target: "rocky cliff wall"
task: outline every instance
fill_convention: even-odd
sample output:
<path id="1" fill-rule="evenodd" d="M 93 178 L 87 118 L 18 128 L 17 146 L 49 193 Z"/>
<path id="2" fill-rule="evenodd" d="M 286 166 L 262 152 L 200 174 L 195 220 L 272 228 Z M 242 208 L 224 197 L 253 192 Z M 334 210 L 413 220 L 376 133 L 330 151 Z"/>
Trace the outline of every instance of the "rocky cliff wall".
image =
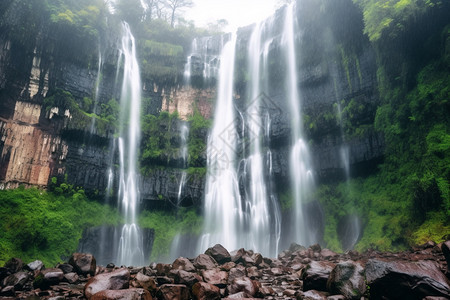
<path id="1" fill-rule="evenodd" d="M 75 102 L 81 107 L 84 98 L 97 99 L 99 107 L 114 98 L 118 99 L 120 93 L 117 82 L 117 35 L 111 35 L 102 49 L 103 63 L 98 69 L 98 55 L 83 63 L 78 60 L 69 59 L 54 46 L 50 49 L 45 47 L 49 34 L 44 32 L 37 37 L 31 50 L 19 50 L 21 45 L 2 34 L 0 41 L 0 117 L 1 123 L 0 162 L 0 182 L 4 188 L 24 184 L 46 186 L 53 175 L 62 179 L 66 174 L 69 183 L 103 194 L 107 184 L 107 170 L 110 162 L 116 159 L 109 149 L 112 142 L 112 130 L 91 130 L 91 119 L 75 120 L 72 111 L 60 110 L 52 119 L 44 101 L 58 89 L 70 92 Z M 383 157 L 384 139 L 371 128 L 378 103 L 375 54 L 368 40 L 363 34 L 362 14 L 350 0 L 345 0 L 339 7 L 331 1 L 298 0 L 297 21 L 300 29 L 296 34 L 296 45 L 298 49 L 299 88 L 301 92 L 305 131 L 309 140 L 315 170 L 320 180 L 339 178 L 343 174 L 342 149 L 347 150 L 348 160 L 353 168 L 363 165 L 372 167 Z M 212 75 L 207 82 L 199 76 L 204 67 L 204 59 L 201 53 L 191 56 L 195 62 L 193 67 L 192 88 L 184 85 L 167 86 L 153 82 L 145 82 L 143 95 L 151 100 L 146 112 L 156 114 L 162 111 L 177 112 L 185 121 L 197 108 L 205 118 L 212 117 L 215 94 L 214 83 L 218 80 Z M 290 144 L 290 114 L 286 101 L 283 65 L 280 49 L 275 46 L 270 49 L 271 64 L 270 83 L 272 92 L 267 96 L 281 112 L 272 116 L 271 141 L 275 178 L 281 190 L 289 180 L 287 164 Z M 146 205 L 159 207 L 170 206 L 177 201 L 179 182 L 183 171 L 168 164 L 157 165 L 157 170 L 148 172 L 142 177 L 141 192 Z M 201 174 L 190 175 L 185 191 L 187 202 L 198 204 L 203 200 L 204 179 Z M 242 111 L 246 108 L 245 76 L 237 75 L 236 109 Z M 221 45 L 230 37 L 227 35 L 210 40 L 207 54 L 216 67 Z M 252 26 L 238 30 L 239 51 L 246 51 Z M 281 9 L 274 17 L 275 26 L 282 27 L 284 15 Z M 238 67 L 245 68 L 246 62 L 238 63 Z M 206 141 L 206 131 L 201 138 Z M 97 83 L 99 92 L 95 95 Z M 205 167 L 204 163 L 195 167 Z"/>

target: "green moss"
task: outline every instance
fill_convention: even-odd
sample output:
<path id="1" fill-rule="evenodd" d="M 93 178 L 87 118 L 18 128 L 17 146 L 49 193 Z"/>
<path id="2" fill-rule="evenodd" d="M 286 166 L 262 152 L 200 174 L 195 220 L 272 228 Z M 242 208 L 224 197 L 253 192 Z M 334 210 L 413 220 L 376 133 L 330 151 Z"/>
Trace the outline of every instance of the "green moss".
<path id="1" fill-rule="evenodd" d="M 47 266 L 51 266 L 66 259 L 72 253 L 76 251 L 78 243 L 84 228 L 106 224 L 116 224 L 120 221 L 117 211 L 107 206 L 88 200 L 82 190 L 74 189 L 66 184 L 60 186 L 58 191 L 48 192 L 33 188 L 29 189 L 20 188 L 13 190 L 0 191 L 0 229 L 3 234 L 0 237 L 0 265 L 12 257 L 19 257 L 26 262 L 38 259 L 43 261 Z"/>

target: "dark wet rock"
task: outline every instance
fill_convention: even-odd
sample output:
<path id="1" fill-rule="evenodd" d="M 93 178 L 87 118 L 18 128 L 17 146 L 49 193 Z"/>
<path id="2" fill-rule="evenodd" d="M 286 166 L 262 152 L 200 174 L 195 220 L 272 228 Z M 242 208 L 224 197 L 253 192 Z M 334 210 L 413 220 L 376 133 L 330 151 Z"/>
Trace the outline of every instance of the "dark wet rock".
<path id="1" fill-rule="evenodd" d="M 174 279 L 166 276 L 158 276 L 157 275 L 156 280 L 159 285 L 169 284 L 173 284 L 174 283 Z"/>
<path id="2" fill-rule="evenodd" d="M 7 268 L 1 267 L 0 268 L 0 284 L 3 280 L 3 279 L 10 275 L 11 275 L 11 273 Z"/>
<path id="3" fill-rule="evenodd" d="M 228 279 L 228 283 L 231 283 L 234 279 L 242 277 L 247 276 L 245 268 L 239 265 L 239 266 L 230 270 Z"/>
<path id="4" fill-rule="evenodd" d="M 128 289 L 124 290 L 107 290 L 101 291 L 95 294 L 91 297 L 91 300 L 151 300 L 153 299 L 150 293 L 144 289 Z"/>
<path id="5" fill-rule="evenodd" d="M 205 253 L 213 258 L 220 264 L 222 264 L 231 261 L 231 256 L 229 252 L 221 245 L 220 244 L 216 244 L 214 247 L 208 248 L 205 252 Z"/>
<path id="6" fill-rule="evenodd" d="M 195 273 L 191 273 L 183 270 L 179 270 L 176 275 L 175 278 L 175 283 L 179 284 L 183 284 L 189 287 L 191 287 L 196 283 L 200 281 L 202 281 L 202 277 Z"/>
<path id="7" fill-rule="evenodd" d="M 192 290 L 192 294 L 195 300 L 217 300 L 221 298 L 220 293 L 220 289 L 216 286 L 215 285 L 203 282 L 198 282 L 193 285 Z"/>
<path id="8" fill-rule="evenodd" d="M 216 261 L 211 257 L 209 255 L 203 254 L 201 254 L 195 258 L 194 262 L 194 266 L 198 269 L 204 269 L 209 270 L 215 268 L 217 265 Z"/>
<path id="9" fill-rule="evenodd" d="M 195 272 L 196 270 L 196 269 L 192 263 L 186 258 L 180 257 L 181 258 L 177 258 L 172 264 L 172 269 L 177 270 L 183 270 L 189 272 Z"/>
<path id="10" fill-rule="evenodd" d="M 315 290 L 326 291 L 326 287 L 329 275 L 334 268 L 335 264 L 330 262 L 322 261 L 313 261 L 308 264 L 303 273 L 302 278 L 304 282 L 304 290 L 306 291 L 311 290 Z"/>
<path id="11" fill-rule="evenodd" d="M 59 284 L 64 278 L 64 274 L 62 270 L 57 268 L 51 268 L 49 269 L 45 269 L 41 271 L 40 272 L 36 277 L 33 285 L 34 285 L 35 288 L 48 289 L 50 286 Z"/>
<path id="12" fill-rule="evenodd" d="M 15 295 L 15 290 L 14 286 L 8 286 L 0 290 L 0 296 L 10 297 L 14 297 Z"/>
<path id="13" fill-rule="evenodd" d="M 157 289 L 157 284 L 155 280 L 155 279 L 140 272 L 136 274 L 135 281 L 137 283 L 137 287 L 144 288 L 145 290 L 154 291 Z"/>
<path id="14" fill-rule="evenodd" d="M 65 274 L 74 272 L 74 268 L 71 264 L 65 263 L 61 264 L 58 264 L 56 267 L 62 270 L 64 273 Z"/>
<path id="15" fill-rule="evenodd" d="M 258 291 L 258 287 L 250 278 L 246 277 L 241 277 L 233 280 L 231 284 L 227 287 L 229 295 L 235 294 L 241 292 L 243 292 L 253 297 Z"/>
<path id="16" fill-rule="evenodd" d="M 328 300 L 347 300 L 347 298 L 345 296 L 341 295 L 330 295 L 332 296 L 328 296 L 327 299 Z M 360 298 L 363 299 L 365 298 Z"/>
<path id="17" fill-rule="evenodd" d="M 84 253 L 73 253 L 69 260 L 69 264 L 73 266 L 75 271 L 75 272 L 81 275 L 85 275 L 90 274 L 88 275 L 94 276 L 95 275 L 96 267 L 96 261 L 93 255 Z"/>
<path id="18" fill-rule="evenodd" d="M 308 290 L 310 291 L 303 292 L 299 292 L 297 296 L 297 299 L 300 300 L 327 300 L 329 294 L 325 292 L 314 290 Z"/>
<path id="19" fill-rule="evenodd" d="M 12 258 L 6 262 L 4 266 L 4 268 L 8 269 L 8 270 L 11 274 L 14 273 L 21 271 L 23 270 L 24 264 L 22 260 L 18 258 Z"/>
<path id="20" fill-rule="evenodd" d="M 92 295 L 104 290 L 114 290 L 125 289 L 129 287 L 130 273 L 128 269 L 122 268 L 109 273 L 99 274 L 89 280 L 85 287 L 84 291 L 86 298 L 90 299 Z"/>
<path id="21" fill-rule="evenodd" d="M 216 269 L 204 270 L 202 272 L 202 276 L 205 282 L 218 286 L 219 288 L 223 288 L 227 286 L 228 278 L 228 273 L 219 269 L 215 268 Z"/>
<path id="22" fill-rule="evenodd" d="M 189 297 L 189 292 L 188 288 L 184 285 L 174 284 L 165 284 L 160 287 L 160 288 L 157 294 L 158 294 L 158 299 L 167 300 L 188 300 L 190 296 Z"/>
<path id="23" fill-rule="evenodd" d="M 74 272 L 70 273 L 64 274 L 64 280 L 69 283 L 72 284 L 74 284 L 78 282 L 79 278 L 78 274 L 75 273 Z"/>
<path id="24" fill-rule="evenodd" d="M 24 266 L 24 269 L 31 271 L 37 271 L 41 270 L 45 267 L 42 261 L 38 260 L 34 260 L 36 261 L 31 262 Z"/>
<path id="25" fill-rule="evenodd" d="M 375 259 L 370 259 L 366 265 L 366 277 L 367 283 L 370 287 L 370 295 L 376 299 L 384 297 L 395 299 L 421 299 L 427 296 L 446 296 L 450 295 L 450 288 L 449 281 L 439 269 L 435 262 L 431 261 L 406 262 L 400 261 L 394 261 L 388 262 Z"/>
<path id="26" fill-rule="evenodd" d="M 29 278 L 29 277 L 28 273 L 24 272 L 19 272 L 12 274 L 7 277 L 3 280 L 3 287 L 13 286 L 15 290 L 22 290 L 24 286 L 27 282 Z"/>
<path id="27" fill-rule="evenodd" d="M 169 264 L 158 263 L 156 266 L 156 274 L 159 276 L 163 276 L 169 274 L 169 273 L 171 269 L 171 265 Z"/>
<path id="28" fill-rule="evenodd" d="M 344 295 L 348 299 L 360 299 L 366 291 L 364 268 L 360 263 L 351 262 L 350 260 L 346 262 L 342 262 L 337 264 L 330 274 L 327 284 L 327 290 L 334 294 L 340 294 Z"/>
<path id="29" fill-rule="evenodd" d="M 441 247 L 442 251 L 443 254 L 447 263 L 447 273 L 450 274 L 450 240 L 449 240 L 445 242 L 444 242 Z"/>

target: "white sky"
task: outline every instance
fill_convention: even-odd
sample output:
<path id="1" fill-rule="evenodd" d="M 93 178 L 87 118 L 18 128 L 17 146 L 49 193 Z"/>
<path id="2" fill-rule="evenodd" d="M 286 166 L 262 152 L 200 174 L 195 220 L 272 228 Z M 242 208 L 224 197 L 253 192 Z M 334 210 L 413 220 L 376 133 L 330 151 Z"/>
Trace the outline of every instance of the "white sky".
<path id="1" fill-rule="evenodd" d="M 195 21 L 196 26 L 205 26 L 209 23 L 215 23 L 216 20 L 222 19 L 226 19 L 229 23 L 228 31 L 257 22 L 264 19 L 274 13 L 277 1 L 279 0 L 194 0 L 195 6 L 186 10 L 185 19 Z"/>

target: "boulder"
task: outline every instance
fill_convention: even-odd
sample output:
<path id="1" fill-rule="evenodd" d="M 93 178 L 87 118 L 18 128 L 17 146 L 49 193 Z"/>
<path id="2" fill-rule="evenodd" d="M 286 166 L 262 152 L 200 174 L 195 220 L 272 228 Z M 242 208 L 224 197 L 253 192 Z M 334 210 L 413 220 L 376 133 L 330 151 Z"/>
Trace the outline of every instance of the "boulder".
<path id="1" fill-rule="evenodd" d="M 171 265 L 168 264 L 158 263 L 155 268 L 158 276 L 164 276 L 168 275 L 171 269 Z"/>
<path id="2" fill-rule="evenodd" d="M 200 281 L 202 281 L 202 279 L 198 274 L 189 272 L 183 270 L 179 270 L 176 275 L 175 278 L 175 283 L 179 284 L 183 284 L 189 287 L 191 287 L 196 283 Z"/>
<path id="3" fill-rule="evenodd" d="M 34 260 L 36 261 L 31 262 L 24 267 L 26 270 L 33 271 L 39 271 L 45 268 L 45 267 L 42 261 L 38 260 Z"/>
<path id="4" fill-rule="evenodd" d="M 0 290 L 0 296 L 10 297 L 14 297 L 15 295 L 15 291 L 14 286 L 8 286 Z"/>
<path id="5" fill-rule="evenodd" d="M 184 285 L 174 284 L 163 284 L 158 291 L 157 296 L 158 294 L 158 299 L 165 300 L 189 300 L 190 297 L 188 288 Z"/>
<path id="6" fill-rule="evenodd" d="M 153 278 L 143 274 L 143 273 L 140 272 L 136 274 L 135 281 L 136 282 L 138 287 L 142 288 L 149 291 L 156 291 L 157 287 L 157 283 L 156 282 Z"/>
<path id="7" fill-rule="evenodd" d="M 226 287 L 228 280 L 228 273 L 217 268 L 209 270 L 203 270 L 202 272 L 202 276 L 205 282 L 218 286 L 219 288 L 223 288 Z"/>
<path id="8" fill-rule="evenodd" d="M 189 272 L 195 272 L 196 270 L 196 269 L 192 263 L 186 258 L 180 257 L 181 258 L 177 258 L 172 264 L 172 269 L 177 270 L 183 270 Z"/>
<path id="9" fill-rule="evenodd" d="M 248 300 L 255 299 L 253 298 L 249 295 L 244 292 L 239 292 L 234 294 L 228 295 L 228 297 L 224 299 L 235 299 Z"/>
<path id="10" fill-rule="evenodd" d="M 64 274 L 64 280 L 69 283 L 71 284 L 75 284 L 77 281 L 78 283 L 79 277 L 76 273 L 73 272 L 71 273 Z"/>
<path id="11" fill-rule="evenodd" d="M 334 268 L 335 264 L 330 262 L 322 261 L 311 261 L 303 271 L 302 276 L 304 283 L 304 291 L 314 290 L 327 291 L 326 287 L 329 275 Z"/>
<path id="12" fill-rule="evenodd" d="M 231 256 L 229 252 L 221 245 L 220 244 L 216 244 L 214 247 L 208 248 L 205 252 L 205 253 L 213 258 L 220 264 L 221 264 L 232 261 L 231 260 Z"/>
<path id="13" fill-rule="evenodd" d="M 427 261 L 409 262 L 397 261 L 387 262 L 375 259 L 370 259 L 366 265 L 366 279 L 370 289 L 370 294 L 375 300 L 384 297 L 397 299 L 421 299 L 427 296 L 440 296 L 445 297 L 450 295 L 450 284 L 448 280 L 440 270 L 436 263 L 432 261 Z"/>
<path id="14" fill-rule="evenodd" d="M 447 264 L 447 273 L 449 273 L 450 275 L 450 240 L 447 241 L 443 243 L 442 244 L 442 248 L 441 246 L 442 252 L 446 260 Z"/>
<path id="15" fill-rule="evenodd" d="M 3 287 L 7 287 L 12 286 L 16 290 L 22 290 L 24 286 L 27 282 L 29 278 L 29 277 L 28 273 L 24 272 L 17 272 L 6 277 L 3 281 Z"/>
<path id="16" fill-rule="evenodd" d="M 61 264 L 58 264 L 56 267 L 62 270 L 64 273 L 65 274 L 74 272 L 74 268 L 71 264 L 65 263 Z"/>
<path id="17" fill-rule="evenodd" d="M 48 287 L 52 285 L 56 285 L 60 283 L 64 278 L 64 274 L 62 270 L 57 268 L 51 268 L 49 269 L 45 269 L 40 272 L 41 277 L 42 275 L 42 279 L 41 283 L 43 285 L 39 287 L 44 287 Z"/>
<path id="18" fill-rule="evenodd" d="M 93 300 L 151 300 L 153 299 L 151 295 L 147 290 L 143 289 L 127 289 L 125 290 L 107 290 L 101 291 L 93 295 L 90 299 Z"/>
<path id="19" fill-rule="evenodd" d="M 243 266 L 239 266 L 235 268 L 233 268 L 231 269 L 228 275 L 229 275 L 228 279 L 228 283 L 231 284 L 232 281 L 237 278 L 243 277 L 247 275 L 246 272 L 245 268 L 241 267 Z"/>
<path id="20" fill-rule="evenodd" d="M 258 291 L 258 287 L 250 278 L 246 277 L 241 277 L 233 280 L 231 284 L 227 287 L 228 292 L 230 295 L 235 294 L 240 292 L 244 292 L 244 293 L 253 297 Z"/>
<path id="21" fill-rule="evenodd" d="M 337 264 L 330 274 L 329 278 L 327 282 L 327 290 L 334 294 L 339 294 L 344 295 L 348 299 L 359 299 L 362 297 L 366 290 L 364 270 L 363 266 L 359 262 L 345 261 Z"/>
<path id="22" fill-rule="evenodd" d="M 22 260 L 18 258 L 12 258 L 6 262 L 4 266 L 4 268 L 8 269 L 11 274 L 14 273 L 16 273 L 22 271 L 24 264 Z"/>
<path id="23" fill-rule="evenodd" d="M 297 296 L 297 299 L 300 300 L 327 300 L 327 299 L 329 295 L 328 293 L 315 290 L 308 290 L 310 291 L 303 292 L 299 292 Z"/>
<path id="24" fill-rule="evenodd" d="M 89 280 L 84 289 L 85 296 L 89 299 L 95 294 L 101 291 L 108 290 L 114 290 L 127 289 L 129 286 L 130 273 L 128 269 L 124 268 L 108 273 L 104 273 L 97 275 Z"/>
<path id="25" fill-rule="evenodd" d="M 85 275 L 89 274 L 92 276 L 96 275 L 95 274 L 96 268 L 96 261 L 93 255 L 92 254 L 78 253 L 73 253 L 69 260 L 69 264 L 73 266 L 75 272 L 81 275 Z"/>
<path id="26" fill-rule="evenodd" d="M 217 265 L 216 261 L 211 257 L 209 255 L 203 254 L 201 254 L 195 258 L 194 262 L 194 266 L 198 269 L 204 269 L 209 270 L 215 268 Z"/>
<path id="27" fill-rule="evenodd" d="M 216 286 L 208 283 L 202 282 L 198 282 L 193 285 L 192 290 L 192 294 L 195 300 L 216 300 L 221 299 L 220 292 L 219 288 Z"/>

